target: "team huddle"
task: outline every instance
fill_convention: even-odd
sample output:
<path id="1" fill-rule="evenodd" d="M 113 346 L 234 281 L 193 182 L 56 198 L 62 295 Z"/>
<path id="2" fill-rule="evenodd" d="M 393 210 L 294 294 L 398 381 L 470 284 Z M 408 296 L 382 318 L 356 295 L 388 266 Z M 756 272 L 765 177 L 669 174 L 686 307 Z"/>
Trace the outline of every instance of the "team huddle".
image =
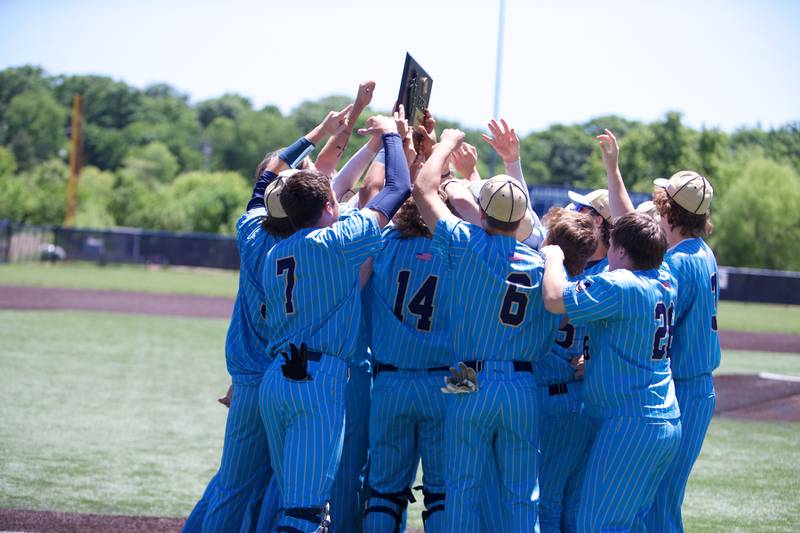
<path id="1" fill-rule="evenodd" d="M 370 139 L 337 170 L 356 120 L 371 100 L 375 82 L 362 83 L 354 103 L 326 118 L 292 145 L 267 155 L 257 170 L 254 191 L 237 226 L 240 284 L 226 341 L 226 363 L 233 383 L 224 401 L 229 407 L 221 465 L 187 520 L 183 531 L 400 532 L 405 526 L 407 506 L 420 488 L 427 532 L 580 531 L 683 531 L 681 508 L 687 481 L 702 444 L 716 403 L 712 373 L 721 360 L 716 321 L 718 295 L 716 259 L 702 238 L 710 232 L 711 185 L 705 177 L 687 170 L 656 181 L 653 200 L 634 209 L 620 174 L 618 142 L 609 130 L 598 137 L 609 186 L 585 195 L 570 192 L 570 205 L 552 209 L 540 219 L 533 210 L 521 168 L 517 133 L 504 121 L 491 121 L 485 139 L 504 162 L 505 174 L 482 180 L 476 169 L 477 151 L 459 130 L 445 129 L 437 136 L 435 121 L 426 111 L 421 125 L 409 126 L 401 105 L 392 117 L 373 115 L 359 132 Z M 314 163 L 308 155 L 328 136 Z M 422 487 L 412 487 L 422 461 Z"/>

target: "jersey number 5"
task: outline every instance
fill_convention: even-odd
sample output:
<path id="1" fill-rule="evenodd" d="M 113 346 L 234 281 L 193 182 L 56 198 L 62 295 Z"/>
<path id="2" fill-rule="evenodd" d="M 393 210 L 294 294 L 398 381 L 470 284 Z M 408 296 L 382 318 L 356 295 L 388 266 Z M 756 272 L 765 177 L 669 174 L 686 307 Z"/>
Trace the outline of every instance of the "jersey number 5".
<path id="1" fill-rule="evenodd" d="M 276 276 L 280 276 L 286 273 L 285 298 L 285 314 L 294 314 L 293 300 L 292 300 L 295 281 L 295 272 L 296 264 L 294 256 L 289 256 L 277 260 L 276 267 Z"/>
<path id="2" fill-rule="evenodd" d="M 417 316 L 416 328 L 421 331 L 431 331 L 432 325 L 432 316 L 434 309 L 434 302 L 436 290 L 438 283 L 438 276 L 430 275 L 414 295 L 407 307 L 408 311 Z M 405 300 L 411 275 L 410 270 L 401 270 L 398 275 L 398 288 L 394 304 L 393 311 L 398 320 L 403 321 L 403 313 Z"/>
<path id="3" fill-rule="evenodd" d="M 528 300 L 528 295 L 524 292 L 518 290 L 518 286 L 528 287 L 532 286 L 531 280 L 527 273 L 516 272 L 510 274 L 507 278 L 508 287 L 504 297 L 500 312 L 500 319 L 503 324 L 510 326 L 517 327 L 524 321 Z"/>

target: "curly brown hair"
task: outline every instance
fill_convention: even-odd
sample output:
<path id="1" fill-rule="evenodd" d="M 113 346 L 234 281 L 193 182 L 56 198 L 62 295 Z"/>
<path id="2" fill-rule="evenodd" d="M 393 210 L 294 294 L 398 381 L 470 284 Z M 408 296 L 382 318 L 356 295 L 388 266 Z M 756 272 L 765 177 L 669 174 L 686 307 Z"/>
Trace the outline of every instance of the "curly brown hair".
<path id="1" fill-rule="evenodd" d="M 262 228 L 273 236 L 283 238 L 290 236 L 295 232 L 294 228 L 288 218 L 276 218 L 268 215 L 261 218 Z"/>
<path id="2" fill-rule="evenodd" d="M 667 195 L 666 191 L 662 188 L 657 188 L 654 192 L 653 201 L 661 217 L 667 221 L 671 229 L 678 228 L 681 235 L 685 237 L 705 237 L 711 234 L 713 230 L 713 225 L 711 221 L 710 211 L 703 214 L 694 214 L 683 208 Z"/>
<path id="3" fill-rule="evenodd" d="M 432 234 L 425 224 L 413 199 L 413 197 L 409 197 L 401 206 L 393 219 L 395 228 L 404 238 L 421 237 L 431 238 Z"/>
<path id="4" fill-rule="evenodd" d="M 591 215 L 568 209 L 553 206 L 543 217 L 542 222 L 548 231 L 546 240 L 548 244 L 556 244 L 562 248 L 565 258 L 565 265 L 569 274 L 574 277 L 583 271 L 589 258 L 593 255 L 598 243 L 598 236 Z"/>

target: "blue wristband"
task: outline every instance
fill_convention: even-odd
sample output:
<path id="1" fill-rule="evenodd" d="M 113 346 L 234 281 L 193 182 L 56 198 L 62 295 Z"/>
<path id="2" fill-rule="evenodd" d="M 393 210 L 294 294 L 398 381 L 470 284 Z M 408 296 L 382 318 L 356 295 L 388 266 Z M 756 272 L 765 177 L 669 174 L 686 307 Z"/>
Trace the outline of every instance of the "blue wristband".
<path id="1" fill-rule="evenodd" d="M 298 140 L 280 152 L 279 158 L 292 168 L 296 168 L 300 163 L 314 148 L 314 144 L 304 137 L 300 137 Z"/>
<path id="2" fill-rule="evenodd" d="M 247 211 L 264 206 L 264 194 L 268 185 L 277 178 L 276 174 L 268 170 L 264 170 L 257 180 L 252 194 L 247 206 Z"/>

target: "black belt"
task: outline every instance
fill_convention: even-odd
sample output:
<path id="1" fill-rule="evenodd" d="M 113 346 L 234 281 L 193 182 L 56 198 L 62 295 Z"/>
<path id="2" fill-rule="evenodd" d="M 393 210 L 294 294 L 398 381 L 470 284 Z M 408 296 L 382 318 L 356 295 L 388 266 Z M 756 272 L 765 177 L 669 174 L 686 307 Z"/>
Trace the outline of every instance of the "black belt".
<path id="1" fill-rule="evenodd" d="M 514 360 L 516 361 L 512 361 L 514 370 L 517 372 L 526 372 L 533 373 L 533 364 L 529 361 L 518 361 Z M 473 369 L 477 372 L 483 372 L 484 361 L 482 360 L 472 361 L 464 361 L 465 365 Z"/>
<path id="2" fill-rule="evenodd" d="M 375 375 L 376 375 L 382 372 L 394 372 L 402 369 L 390 364 L 377 363 L 375 367 Z M 433 372 L 448 371 L 450 367 L 446 366 L 438 367 L 423 369 L 419 369 L 428 372 Z M 417 370 L 415 369 L 407 369 L 410 370 Z"/>
<path id="3" fill-rule="evenodd" d="M 321 352 L 309 350 L 307 350 L 307 359 L 308 361 L 319 362 L 324 354 Z"/>
<path id="4" fill-rule="evenodd" d="M 548 390 L 550 396 L 554 396 L 558 395 L 567 394 L 568 392 L 568 388 L 566 383 L 561 383 L 557 384 L 549 385 Z"/>

